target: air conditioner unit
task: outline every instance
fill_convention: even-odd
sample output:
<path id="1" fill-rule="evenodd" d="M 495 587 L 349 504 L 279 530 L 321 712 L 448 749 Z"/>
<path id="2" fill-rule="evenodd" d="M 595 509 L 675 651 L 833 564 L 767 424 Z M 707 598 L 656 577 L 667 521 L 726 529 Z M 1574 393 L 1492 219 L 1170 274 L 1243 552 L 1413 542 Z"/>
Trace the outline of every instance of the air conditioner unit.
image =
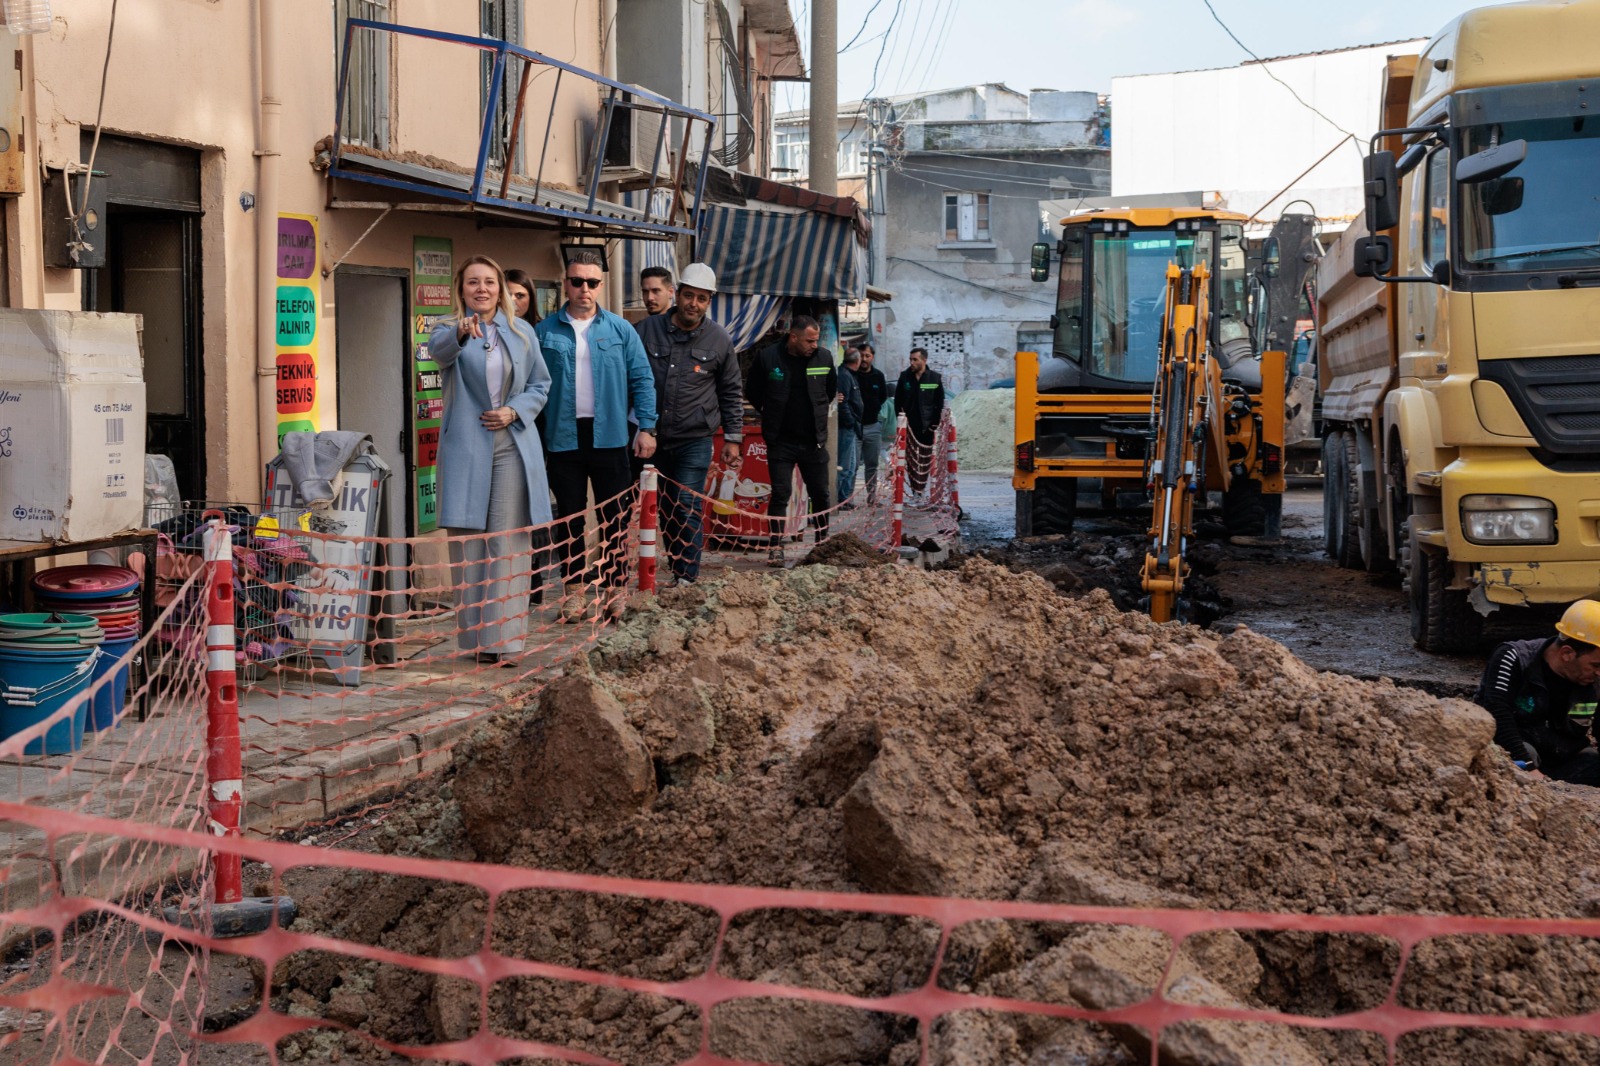
<path id="1" fill-rule="evenodd" d="M 652 175 L 658 178 L 670 177 L 672 146 L 670 129 L 662 136 L 665 117 L 658 105 L 645 100 L 639 100 L 631 93 L 619 93 L 613 105 L 610 123 L 601 157 L 601 180 L 625 183 L 648 183 Z M 605 122 L 605 110 L 603 106 L 599 121 L 601 127 Z"/>

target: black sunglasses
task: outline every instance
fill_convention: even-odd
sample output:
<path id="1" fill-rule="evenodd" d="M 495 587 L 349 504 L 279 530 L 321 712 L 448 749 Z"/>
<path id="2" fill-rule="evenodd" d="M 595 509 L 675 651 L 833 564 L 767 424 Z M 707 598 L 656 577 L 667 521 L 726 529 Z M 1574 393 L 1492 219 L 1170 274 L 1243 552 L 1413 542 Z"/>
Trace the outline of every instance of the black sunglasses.
<path id="1" fill-rule="evenodd" d="M 596 289 L 601 285 L 603 279 L 574 277 L 565 277 L 567 284 L 577 287 L 587 286 L 591 290 Z"/>

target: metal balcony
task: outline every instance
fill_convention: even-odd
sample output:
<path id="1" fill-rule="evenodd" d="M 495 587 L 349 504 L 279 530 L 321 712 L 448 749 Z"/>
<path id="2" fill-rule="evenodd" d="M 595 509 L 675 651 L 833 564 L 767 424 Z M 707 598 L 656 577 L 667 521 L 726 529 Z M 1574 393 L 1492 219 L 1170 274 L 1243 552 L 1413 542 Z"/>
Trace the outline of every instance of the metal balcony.
<path id="1" fill-rule="evenodd" d="M 661 239 L 694 234 L 698 229 L 716 117 L 505 41 L 362 19 L 349 19 L 343 40 L 328 175 L 333 181 L 330 206 L 397 209 L 472 215 L 485 224 L 540 226 L 574 236 Z M 584 145 L 579 188 L 551 179 L 551 132 L 558 121 L 572 121 Z M 396 90 L 390 91 L 388 80 L 361 79 L 364 55 L 394 55 Z M 436 109 L 455 107 L 473 116 L 466 136 L 459 125 L 438 121 Z M 352 182 L 385 190 L 383 201 L 350 195 Z M 380 111 L 387 142 L 376 145 L 369 129 L 380 127 L 373 111 Z M 532 167 L 520 165 L 535 139 L 540 146 Z M 388 122 L 390 99 L 400 101 L 399 122 Z M 365 116 L 358 131 L 347 129 L 353 115 Z M 554 73 L 546 107 L 544 79 Z M 412 114 L 426 114 L 431 121 L 416 121 Z M 471 168 L 457 161 L 472 155 Z M 477 58 L 477 70 L 463 60 Z"/>

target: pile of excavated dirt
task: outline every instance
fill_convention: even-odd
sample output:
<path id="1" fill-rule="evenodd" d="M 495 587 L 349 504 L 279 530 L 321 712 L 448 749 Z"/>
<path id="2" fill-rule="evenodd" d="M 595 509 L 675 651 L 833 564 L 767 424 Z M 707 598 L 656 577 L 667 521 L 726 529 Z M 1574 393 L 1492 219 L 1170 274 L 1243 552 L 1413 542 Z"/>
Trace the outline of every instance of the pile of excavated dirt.
<path id="1" fill-rule="evenodd" d="M 1310 670 L 1279 645 L 1242 629 L 1226 636 L 1117 611 L 1103 591 L 1067 599 L 1041 578 L 973 559 L 958 571 L 810 567 L 670 589 L 570 667 L 530 705 L 504 713 L 457 748 L 453 775 L 433 801 L 390 820 L 382 847 L 571 871 L 678 881 L 1129 906 L 1365 914 L 1410 912 L 1553 917 L 1600 914 L 1600 825 L 1587 798 L 1518 772 L 1492 743 L 1493 721 L 1469 703 Z M 1397 950 L 1383 938 L 1219 932 L 1186 941 L 1169 994 L 1201 1002 L 1327 1015 L 1373 1007 L 1389 992 Z M 952 988 L 1106 1009 L 1141 999 L 1159 978 L 1167 949 L 1161 935 L 1126 926 L 1058 927 L 987 922 L 958 932 L 941 977 Z M 499 900 L 490 943 L 509 955 L 666 981 L 702 973 L 709 963 L 715 916 L 692 908 L 551 893 Z M 734 924 L 721 964 L 725 974 L 874 996 L 925 982 L 937 936 L 924 922 L 818 914 L 762 914 Z M 1415 1008 L 1548 1016 L 1595 1010 L 1600 952 L 1587 940 L 1430 942 L 1414 956 L 1400 997 Z M 297 955 L 278 967 L 274 1001 L 407 1044 L 459 1040 L 480 1025 L 478 987 L 402 969 Z M 521 979 L 493 986 L 489 1027 L 633 1063 L 679 1062 L 696 1048 L 695 1008 L 647 996 Z M 485 897 L 471 888 L 357 876 L 303 899 L 298 929 L 444 958 L 470 954 L 484 943 Z M 714 1017 L 712 1050 L 725 1056 L 800 1065 L 916 1062 L 915 1027 L 903 1018 L 764 1000 L 723 1009 Z M 934 1034 L 937 1063 L 1148 1063 L 1139 1033 L 1014 1015 L 948 1017 Z M 1164 1036 L 1164 1064 L 1384 1062 L 1376 1037 L 1196 1022 Z M 1597 1061 L 1600 1043 L 1588 1037 L 1438 1030 L 1404 1040 L 1402 1061 L 1445 1065 Z M 285 1058 L 318 1054 L 304 1034 L 286 1042 Z"/>
<path id="2" fill-rule="evenodd" d="M 800 565 L 827 565 L 844 568 L 853 568 L 877 566 L 895 562 L 894 557 L 877 549 L 852 532 L 832 536 L 812 548 L 800 561 Z"/>
<path id="3" fill-rule="evenodd" d="M 950 400 L 950 412 L 956 427 L 960 469 L 968 471 L 1009 471 L 1013 468 L 1015 390 L 1008 388 L 966 390 Z"/>

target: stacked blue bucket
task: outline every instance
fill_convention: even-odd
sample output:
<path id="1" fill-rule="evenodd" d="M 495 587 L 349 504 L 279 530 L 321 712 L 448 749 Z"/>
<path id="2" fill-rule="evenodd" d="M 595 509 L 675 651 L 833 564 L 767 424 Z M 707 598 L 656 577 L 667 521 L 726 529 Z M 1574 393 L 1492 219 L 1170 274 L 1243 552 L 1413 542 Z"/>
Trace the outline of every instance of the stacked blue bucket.
<path id="1" fill-rule="evenodd" d="M 36 574 L 32 581 L 35 601 L 42 610 L 92 617 L 105 632 L 91 685 L 109 673 L 113 679 L 99 688 L 88 711 L 87 730 L 96 731 L 113 727 L 126 704 L 129 675 L 128 657 L 141 634 L 139 590 L 141 578 L 136 571 L 119 566 L 92 564 L 54 568 Z"/>
<path id="2" fill-rule="evenodd" d="M 102 656 L 103 631 L 93 616 L 50 612 L 0 615 L 0 739 L 7 738 L 52 718 L 88 688 Z M 71 753 L 81 747 L 90 709 L 88 700 L 80 700 L 74 714 L 53 724 L 44 734 L 27 742 L 24 755 L 53 755 Z"/>

